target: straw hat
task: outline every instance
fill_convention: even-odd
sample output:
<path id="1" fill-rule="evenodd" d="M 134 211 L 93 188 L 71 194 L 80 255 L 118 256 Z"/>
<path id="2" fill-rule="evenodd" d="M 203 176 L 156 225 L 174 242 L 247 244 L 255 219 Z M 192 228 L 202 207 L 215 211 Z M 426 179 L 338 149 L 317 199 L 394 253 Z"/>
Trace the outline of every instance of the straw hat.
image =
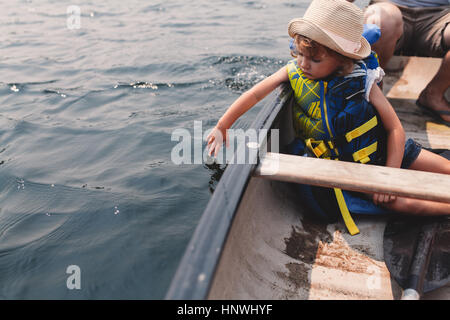
<path id="1" fill-rule="evenodd" d="M 350 2 L 343 0 L 313 0 L 302 18 L 297 18 L 290 21 L 288 28 L 289 35 L 293 38 L 297 34 L 305 36 L 345 56 L 355 59 L 361 59 L 367 57 L 371 52 L 371 47 L 367 40 L 362 36 L 363 28 L 363 11 Z"/>

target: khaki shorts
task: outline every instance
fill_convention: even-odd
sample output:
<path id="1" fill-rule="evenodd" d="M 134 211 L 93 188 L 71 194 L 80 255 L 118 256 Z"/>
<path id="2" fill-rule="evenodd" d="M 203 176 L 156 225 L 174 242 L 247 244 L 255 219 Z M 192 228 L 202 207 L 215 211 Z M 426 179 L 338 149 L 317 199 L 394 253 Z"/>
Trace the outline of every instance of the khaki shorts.
<path id="1" fill-rule="evenodd" d="M 396 5 L 402 11 L 404 26 L 404 31 L 396 46 L 395 54 L 413 56 L 411 55 L 437 57 L 443 57 L 450 48 L 444 44 L 443 34 L 446 27 L 450 22 L 450 6 L 412 8 Z M 372 1 L 373 3 L 380 2 L 387 2 L 382 0 Z"/>

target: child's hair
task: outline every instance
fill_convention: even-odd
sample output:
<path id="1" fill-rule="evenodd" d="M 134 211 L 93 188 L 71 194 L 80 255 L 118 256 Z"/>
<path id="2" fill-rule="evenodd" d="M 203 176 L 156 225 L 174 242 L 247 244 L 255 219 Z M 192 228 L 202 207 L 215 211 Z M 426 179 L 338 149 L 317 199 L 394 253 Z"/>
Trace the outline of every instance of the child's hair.
<path id="1" fill-rule="evenodd" d="M 294 40 L 294 45 L 296 50 L 291 50 L 291 55 L 296 58 L 298 53 L 299 48 L 301 48 L 308 53 L 309 56 L 313 58 L 322 56 L 323 55 L 330 55 L 336 57 L 341 64 L 341 66 L 336 70 L 336 75 L 341 76 L 347 75 L 352 72 L 355 61 L 354 59 L 345 56 L 307 37 L 296 34 Z"/>

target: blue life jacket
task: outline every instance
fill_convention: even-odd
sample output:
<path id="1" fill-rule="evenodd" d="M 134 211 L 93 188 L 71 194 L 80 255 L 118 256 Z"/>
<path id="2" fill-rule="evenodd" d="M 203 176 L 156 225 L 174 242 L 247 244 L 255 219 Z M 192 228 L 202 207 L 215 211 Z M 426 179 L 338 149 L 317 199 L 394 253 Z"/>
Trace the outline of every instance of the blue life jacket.
<path id="1" fill-rule="evenodd" d="M 363 61 L 358 61 L 352 73 L 346 76 L 335 76 L 328 79 L 311 80 L 304 76 L 295 59 L 290 61 L 287 66 L 287 71 L 297 104 L 303 105 L 303 112 L 312 117 L 319 115 L 315 123 L 305 121 L 305 114 L 294 111 L 294 126 L 303 132 L 304 148 L 315 156 L 322 158 L 381 165 L 385 165 L 385 144 L 386 139 L 384 130 L 375 109 L 365 98 L 367 69 L 373 69 L 378 67 L 378 60 L 374 53 Z M 347 202 L 354 206 L 362 205 L 348 192 L 335 188 L 334 192 L 341 214 L 349 231 L 352 235 L 360 233 L 351 217 Z M 379 210 L 374 204 L 368 211 Z"/>
<path id="2" fill-rule="evenodd" d="M 371 55 L 366 60 L 357 62 L 354 70 L 350 75 L 319 80 L 311 80 L 304 76 L 295 59 L 290 61 L 287 66 L 287 71 L 297 104 L 307 105 L 305 109 L 319 117 L 317 122 L 310 123 L 304 120 L 304 114 L 298 113 L 294 114 L 294 126 L 301 131 L 306 145 L 315 156 L 324 158 L 375 164 L 382 164 L 385 156 L 383 147 L 385 143 L 378 144 L 379 139 L 384 138 L 384 131 L 375 109 L 365 98 L 365 90 L 367 69 L 379 66 L 375 55 Z M 311 132 L 311 126 L 321 134 Z"/>

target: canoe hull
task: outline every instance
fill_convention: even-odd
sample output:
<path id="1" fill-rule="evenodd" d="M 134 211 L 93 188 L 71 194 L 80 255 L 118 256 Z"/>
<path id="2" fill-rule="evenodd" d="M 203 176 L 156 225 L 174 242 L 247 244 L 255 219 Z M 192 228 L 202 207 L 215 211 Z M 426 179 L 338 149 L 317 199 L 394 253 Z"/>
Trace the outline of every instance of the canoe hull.
<path id="1" fill-rule="evenodd" d="M 326 224 L 312 220 L 307 208 L 298 202 L 295 185 L 258 178 L 252 178 L 243 197 L 227 240 L 208 298 L 213 299 L 391 299 L 401 297 L 401 289 L 390 279 L 390 275 L 383 260 L 383 232 L 386 222 L 377 218 L 360 218 L 356 220 L 361 232 L 358 236 L 350 236 L 342 223 Z"/>

